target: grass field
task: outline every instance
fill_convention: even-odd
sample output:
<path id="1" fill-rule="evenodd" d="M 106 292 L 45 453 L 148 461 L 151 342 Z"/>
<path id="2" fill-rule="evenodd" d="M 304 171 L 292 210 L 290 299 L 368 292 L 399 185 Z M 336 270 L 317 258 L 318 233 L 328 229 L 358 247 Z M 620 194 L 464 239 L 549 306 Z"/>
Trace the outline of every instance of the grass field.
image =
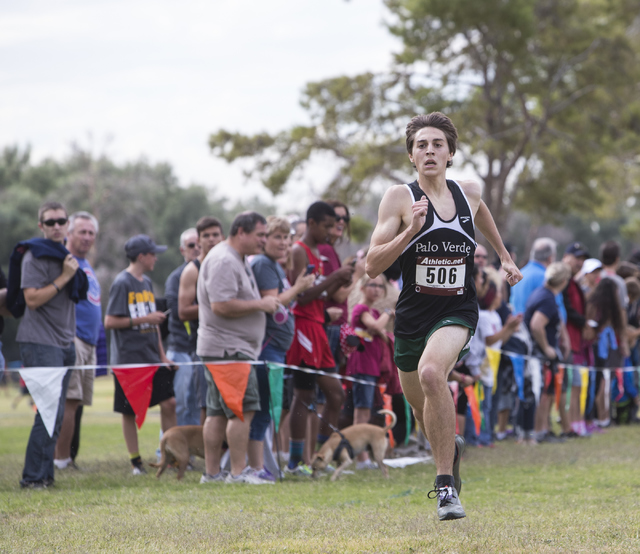
<path id="1" fill-rule="evenodd" d="M 77 461 L 82 469 L 56 472 L 56 487 L 44 490 L 21 490 L 18 485 L 33 415 L 24 399 L 15 411 L 10 405 L 18 390 L 11 389 L 9 397 L 0 389 L 0 552 L 497 552 L 640 552 L 640 426 L 616 428 L 604 434 L 559 445 L 520 446 L 511 442 L 501 443 L 494 449 L 469 449 L 461 465 L 464 486 L 461 498 L 468 518 L 451 522 L 438 522 L 434 502 L 426 497 L 434 478 L 434 465 L 423 464 L 403 469 L 390 469 L 390 480 L 384 480 L 378 471 L 361 471 L 330 484 L 327 478 L 317 480 L 291 479 L 273 486 L 198 484 L 203 461 L 179 483 L 171 471 L 157 481 L 153 474 L 137 477 L 131 476 L 118 416 L 111 411 L 113 381 L 103 377 L 97 381 L 94 406 L 85 410 L 81 448 Z M 158 440 L 159 413 L 152 409 L 140 434 L 142 459 L 152 460 Z"/>

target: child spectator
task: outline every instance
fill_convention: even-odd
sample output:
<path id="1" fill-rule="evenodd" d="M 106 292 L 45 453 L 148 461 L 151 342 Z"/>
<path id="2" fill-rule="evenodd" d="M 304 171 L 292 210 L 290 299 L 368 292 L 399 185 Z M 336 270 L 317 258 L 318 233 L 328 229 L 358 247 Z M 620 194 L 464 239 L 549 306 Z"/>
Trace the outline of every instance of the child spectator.
<path id="1" fill-rule="evenodd" d="M 382 313 L 372 307 L 377 300 L 384 295 L 386 288 L 385 279 L 382 275 L 372 279 L 365 275 L 359 281 L 362 297 L 361 302 L 354 306 L 351 318 L 351 324 L 363 341 L 364 350 L 357 350 L 350 355 L 347 362 L 346 374 L 372 384 L 368 385 L 359 383 L 353 383 L 354 424 L 369 423 L 374 398 L 375 386 L 381 374 L 380 362 L 383 354 L 384 342 L 388 341 L 385 328 L 390 319 L 394 316 L 394 310 L 388 310 Z M 378 467 L 375 463 L 369 460 L 368 453 L 364 452 L 358 456 L 357 469 L 368 469 Z"/>

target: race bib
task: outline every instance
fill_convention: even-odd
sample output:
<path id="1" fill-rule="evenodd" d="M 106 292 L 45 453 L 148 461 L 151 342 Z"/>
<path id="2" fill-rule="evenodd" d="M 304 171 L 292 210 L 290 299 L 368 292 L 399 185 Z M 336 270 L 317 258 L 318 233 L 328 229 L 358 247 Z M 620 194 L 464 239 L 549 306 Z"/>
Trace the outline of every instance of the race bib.
<path id="1" fill-rule="evenodd" d="M 425 256 L 416 258 L 416 280 L 415 291 L 419 293 L 426 294 L 447 296 L 460 295 L 464 294 L 466 275 L 466 257 L 449 258 Z"/>

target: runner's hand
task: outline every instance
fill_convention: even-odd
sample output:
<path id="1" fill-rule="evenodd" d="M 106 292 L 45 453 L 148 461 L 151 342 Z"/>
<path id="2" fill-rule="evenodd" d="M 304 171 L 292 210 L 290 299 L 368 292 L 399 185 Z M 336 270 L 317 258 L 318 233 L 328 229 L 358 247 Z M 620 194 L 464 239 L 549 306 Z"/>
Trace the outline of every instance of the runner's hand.
<path id="1" fill-rule="evenodd" d="M 521 272 L 513 261 L 510 259 L 502 263 L 502 268 L 505 272 L 507 281 L 511 287 L 515 285 L 523 279 Z"/>
<path id="2" fill-rule="evenodd" d="M 426 220 L 427 210 L 428 210 L 429 202 L 425 195 L 423 195 L 420 200 L 414 203 L 412 207 L 412 219 L 411 223 L 410 228 L 413 234 L 417 234 L 423 226 Z"/>

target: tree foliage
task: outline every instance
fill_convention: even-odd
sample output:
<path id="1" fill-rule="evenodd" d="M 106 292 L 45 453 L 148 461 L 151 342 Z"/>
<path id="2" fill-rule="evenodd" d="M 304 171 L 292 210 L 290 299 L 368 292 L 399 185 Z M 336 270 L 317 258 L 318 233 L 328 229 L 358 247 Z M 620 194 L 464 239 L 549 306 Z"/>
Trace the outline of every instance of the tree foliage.
<path id="1" fill-rule="evenodd" d="M 105 156 L 96 157 L 76 146 L 68 157 L 61 161 L 48 159 L 36 164 L 31 163 L 29 150 L 13 146 L 4 148 L 0 156 L 0 232 L 3 238 L 0 248 L 0 259 L 6 264 L 17 241 L 40 235 L 37 225 L 37 212 L 40 205 L 47 200 L 61 201 L 70 213 L 80 210 L 88 211 L 97 217 L 100 227 L 96 242 L 93 264 L 103 288 L 105 301 L 110 284 L 117 273 L 126 267 L 127 263 L 124 253 L 124 244 L 129 237 L 141 233 L 149 234 L 157 243 L 169 245 L 169 250 L 159 257 L 152 278 L 161 286 L 170 272 L 182 262 L 179 252 L 179 237 L 183 230 L 194 225 L 198 218 L 204 215 L 214 215 L 220 219 L 225 229 L 229 228 L 234 213 L 226 210 L 226 199 L 216 198 L 204 186 L 181 187 L 169 164 L 150 164 L 143 160 L 119 165 Z"/>
<path id="2" fill-rule="evenodd" d="M 393 70 L 384 74 L 367 73 L 353 77 L 342 76 L 306 85 L 300 102 L 309 114 L 310 125 L 293 127 L 273 135 L 263 133 L 251 136 L 219 130 L 209 138 L 212 152 L 230 162 L 245 158 L 251 162 L 245 174 L 258 179 L 275 194 L 280 193 L 287 182 L 300 177 L 315 154 L 329 154 L 337 163 L 337 171 L 326 187 L 325 195 L 359 204 L 375 182 L 394 183 L 405 181 L 411 170 L 404 147 L 404 126 L 412 115 L 438 110 L 449 114 L 458 127 L 461 146 L 453 164 L 471 166 L 484 183 L 484 197 L 501 229 L 505 227 L 510 209 L 517 208 L 530 212 L 542 221 L 550 221 L 571 212 L 606 214 L 634 193 L 638 163 L 634 156 L 640 142 L 638 86 L 638 0 L 486 0 L 480 3 L 463 0 L 384 0 L 390 15 L 389 31 L 402 41 L 402 49 L 395 55 Z"/>

